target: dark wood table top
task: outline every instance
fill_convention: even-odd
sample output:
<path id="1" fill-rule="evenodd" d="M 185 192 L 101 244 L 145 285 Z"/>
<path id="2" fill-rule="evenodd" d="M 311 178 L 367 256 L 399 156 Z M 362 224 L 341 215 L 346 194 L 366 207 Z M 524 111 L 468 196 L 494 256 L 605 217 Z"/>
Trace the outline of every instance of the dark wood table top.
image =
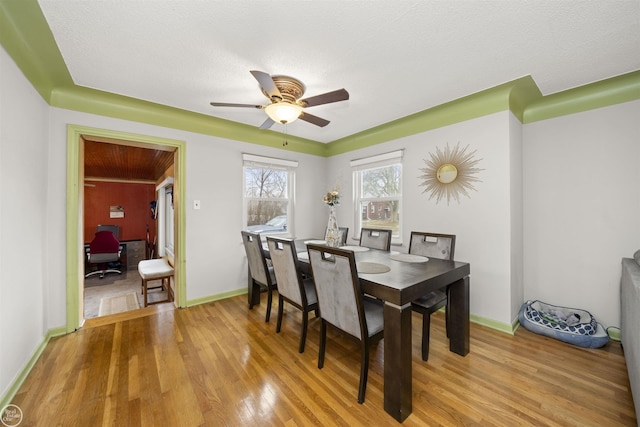
<path id="1" fill-rule="evenodd" d="M 465 262 L 444 260 L 431 258 L 426 262 L 405 262 L 392 259 L 390 255 L 400 253 L 396 251 L 389 252 L 375 249 L 370 249 L 363 252 L 354 252 L 357 262 L 368 262 L 386 265 L 391 269 L 387 272 L 381 273 L 358 273 L 362 288 L 364 292 L 399 306 L 405 305 L 434 290 L 442 288 L 453 282 L 470 274 L 470 264 Z M 296 248 L 298 252 L 306 252 L 306 242 L 313 239 L 296 239 Z M 300 262 L 308 265 L 308 259 L 300 258 Z"/>

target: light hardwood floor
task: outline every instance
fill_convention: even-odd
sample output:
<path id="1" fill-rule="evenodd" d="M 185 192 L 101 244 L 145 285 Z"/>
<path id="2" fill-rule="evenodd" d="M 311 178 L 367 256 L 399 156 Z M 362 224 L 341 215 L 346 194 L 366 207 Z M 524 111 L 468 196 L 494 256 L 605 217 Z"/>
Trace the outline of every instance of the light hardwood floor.
<path id="1" fill-rule="evenodd" d="M 237 426 L 254 425 L 294 426 L 313 425 L 374 426 L 399 425 L 383 409 L 383 340 L 373 347 L 365 404 L 356 403 L 359 374 L 359 350 L 355 343 L 330 330 L 324 369 L 317 368 L 319 322 L 312 319 L 305 354 L 297 353 L 301 317 L 298 310 L 287 309 L 281 334 L 275 334 L 276 316 L 268 324 L 264 322 L 265 302 L 249 311 L 245 295 L 176 311 L 167 304 L 109 317 L 92 319 L 78 332 L 52 339 L 13 401 L 24 412 L 23 426 Z M 448 351 L 442 313 L 433 314 L 429 362 L 420 361 L 420 318 L 413 315 L 413 412 L 402 424 L 408 426 L 521 426 L 632 426 L 637 424 L 621 344 L 612 341 L 603 349 L 583 349 L 536 335 L 520 327 L 514 336 L 471 324 L 471 352 L 464 358 Z"/>

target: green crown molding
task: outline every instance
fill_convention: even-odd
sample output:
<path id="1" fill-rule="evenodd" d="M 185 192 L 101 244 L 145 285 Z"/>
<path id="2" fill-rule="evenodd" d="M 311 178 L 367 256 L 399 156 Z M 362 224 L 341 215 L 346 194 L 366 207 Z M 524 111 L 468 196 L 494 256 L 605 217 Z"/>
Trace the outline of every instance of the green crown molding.
<path id="1" fill-rule="evenodd" d="M 56 107 L 110 117 L 187 131 L 282 149 L 321 156 L 325 155 L 326 147 L 323 143 L 268 130 L 261 130 L 256 127 L 163 105 L 120 95 L 79 86 L 54 88 L 51 97 L 51 105 Z M 283 148 L 285 137 L 288 145 Z"/>
<path id="2" fill-rule="evenodd" d="M 524 124 L 640 99 L 640 70 L 634 72 L 544 97 L 530 75 L 375 127 L 326 144 L 273 131 L 262 131 L 255 127 L 210 116 L 87 88 L 76 86 L 73 82 L 44 16 L 36 0 L 0 0 L 0 43 L 47 103 L 56 107 L 193 132 L 292 151 L 326 157 L 351 151 L 509 109 Z M 289 145 L 283 147 L 285 137 Z"/>
<path id="3" fill-rule="evenodd" d="M 45 18 L 36 0 L 0 0 L 0 43 L 41 96 L 49 105 L 66 109 L 155 125 L 261 145 L 320 156 L 325 156 L 326 144 L 269 130 L 261 130 L 255 127 L 206 115 L 157 104 L 150 102 L 75 85 L 68 70 Z M 287 146 L 282 148 L 286 137 Z"/>
<path id="4" fill-rule="evenodd" d="M 540 93 L 532 78 L 528 76 L 504 84 L 439 105 L 358 133 L 332 142 L 328 144 L 328 155 L 332 156 L 377 144 L 480 117 L 497 112 L 515 108 L 515 116 L 522 117 L 524 106 L 532 98 L 536 98 Z"/>
<path id="5" fill-rule="evenodd" d="M 50 94 L 55 87 L 73 86 L 73 82 L 60 52 L 44 16 L 36 0 L 0 0 L 0 43 L 44 100 L 50 103 Z"/>
<path id="6" fill-rule="evenodd" d="M 581 112 L 627 102 L 640 99 L 640 70 L 625 74 L 543 97 L 536 102 L 532 103 L 526 108 L 523 123 L 530 123 L 570 114 Z"/>
<path id="7" fill-rule="evenodd" d="M 524 121 L 524 117 L 527 106 L 534 102 L 535 102 L 542 98 L 542 95 L 537 85 L 531 76 L 527 76 L 514 82 L 509 95 L 509 107 L 512 112 L 519 120 L 522 124 Z"/>

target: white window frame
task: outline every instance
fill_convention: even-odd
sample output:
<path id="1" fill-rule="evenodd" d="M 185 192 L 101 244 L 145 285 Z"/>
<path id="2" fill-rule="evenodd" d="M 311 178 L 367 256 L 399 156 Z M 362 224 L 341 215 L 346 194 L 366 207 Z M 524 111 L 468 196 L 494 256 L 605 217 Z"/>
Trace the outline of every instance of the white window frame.
<path id="1" fill-rule="evenodd" d="M 174 232 L 175 228 L 174 219 L 173 196 L 173 189 L 174 179 L 168 176 L 163 182 L 156 186 L 157 198 L 157 210 L 158 214 L 157 219 L 157 254 L 161 257 L 168 257 L 173 263 L 174 255 Z"/>
<path id="2" fill-rule="evenodd" d="M 298 165 L 297 161 L 281 159 L 243 153 L 242 157 L 243 159 L 242 175 L 243 205 L 243 224 L 242 228 L 246 229 L 248 220 L 247 213 L 248 202 L 254 198 L 247 197 L 246 186 L 246 174 L 245 170 L 247 167 L 254 168 L 258 167 L 267 169 L 284 170 L 287 172 L 287 198 L 276 198 L 270 199 L 276 201 L 287 201 L 287 229 L 283 232 L 265 232 L 261 234 L 291 236 L 295 235 L 294 229 L 295 193 L 295 175 Z"/>
<path id="3" fill-rule="evenodd" d="M 354 202 L 354 223 L 355 227 L 354 238 L 359 239 L 362 226 L 362 202 L 398 200 L 399 208 L 399 229 L 397 235 L 392 236 L 392 245 L 402 245 L 403 209 L 403 193 L 404 189 L 403 178 L 403 150 L 395 151 L 374 156 L 353 160 L 349 163 L 352 169 Z M 362 185 L 362 172 L 368 170 L 394 165 L 400 164 L 401 173 L 400 194 L 396 197 L 368 198 L 363 197 L 361 193 Z"/>

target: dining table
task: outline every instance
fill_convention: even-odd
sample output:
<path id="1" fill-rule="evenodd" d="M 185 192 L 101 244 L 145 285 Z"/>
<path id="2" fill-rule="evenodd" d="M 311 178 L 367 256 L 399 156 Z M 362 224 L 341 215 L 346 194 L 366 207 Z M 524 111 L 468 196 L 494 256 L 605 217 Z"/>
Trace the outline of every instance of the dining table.
<path id="1" fill-rule="evenodd" d="M 354 251 L 362 292 L 384 301 L 384 410 L 401 423 L 412 413 L 412 302 L 434 290 L 445 289 L 448 297 L 448 330 L 450 351 L 464 357 L 469 353 L 470 320 L 469 311 L 470 263 L 464 262 L 422 257 L 393 251 L 386 251 L 355 246 L 343 246 L 342 248 Z M 323 240 L 305 239 L 296 239 L 295 242 L 301 271 L 311 275 L 311 271 L 306 248 L 307 242 L 319 243 Z M 268 256 L 268 248 L 264 254 Z"/>

